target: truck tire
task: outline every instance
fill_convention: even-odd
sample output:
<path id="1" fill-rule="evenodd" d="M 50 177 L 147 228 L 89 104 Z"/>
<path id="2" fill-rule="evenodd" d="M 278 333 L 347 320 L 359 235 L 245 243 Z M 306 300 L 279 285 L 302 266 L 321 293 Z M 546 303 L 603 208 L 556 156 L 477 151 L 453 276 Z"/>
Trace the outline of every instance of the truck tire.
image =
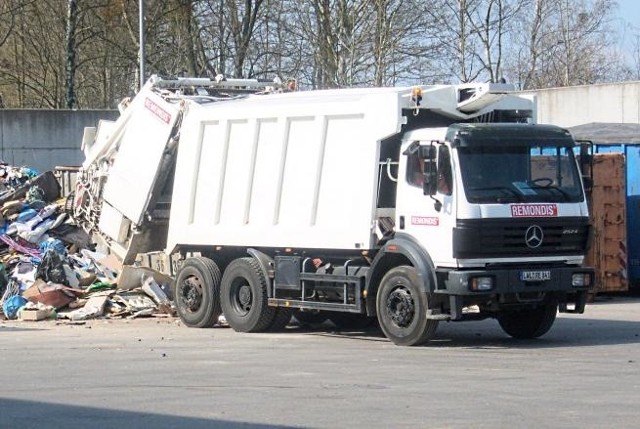
<path id="1" fill-rule="evenodd" d="M 337 329 L 348 329 L 361 331 L 362 330 L 367 330 L 373 327 L 376 321 L 376 317 L 371 317 L 364 314 L 330 311 L 328 319 L 334 324 Z"/>
<path id="2" fill-rule="evenodd" d="M 557 312 L 557 303 L 548 303 L 532 309 L 508 310 L 501 311 L 498 315 L 497 319 L 503 331 L 512 337 L 518 339 L 531 339 L 540 337 L 549 331 L 555 321 Z"/>
<path id="3" fill-rule="evenodd" d="M 292 318 L 293 314 L 292 309 L 279 307 L 275 309 L 275 315 L 273 320 L 270 325 L 266 330 L 269 332 L 276 332 L 284 330 L 289 324 Z"/>
<path id="4" fill-rule="evenodd" d="M 220 296 L 220 271 L 215 262 L 210 259 L 202 257 L 194 257 L 186 260 L 180 269 L 176 278 L 172 285 L 174 301 L 178 315 L 184 324 L 190 327 L 204 328 L 213 326 L 221 315 Z"/>
<path id="5" fill-rule="evenodd" d="M 266 330 L 272 323 L 276 314 L 275 309 L 268 307 L 267 282 L 257 262 L 252 258 L 248 257 L 234 260 L 228 266 L 223 275 L 221 285 L 221 301 L 222 309 L 228 324 L 237 332 L 260 332 Z"/>
<path id="6" fill-rule="evenodd" d="M 426 293 L 422 291 L 418 284 L 419 278 L 416 269 L 410 266 L 399 266 L 392 269 L 382 278 L 376 299 L 376 307 L 379 324 L 385 336 L 397 345 L 408 346 L 422 345 L 434 336 L 439 321 L 426 318 L 428 305 Z"/>
<path id="7" fill-rule="evenodd" d="M 293 315 L 293 316 L 299 325 L 304 328 L 311 328 L 322 324 L 328 320 L 328 312 L 319 310 L 297 310 Z"/>

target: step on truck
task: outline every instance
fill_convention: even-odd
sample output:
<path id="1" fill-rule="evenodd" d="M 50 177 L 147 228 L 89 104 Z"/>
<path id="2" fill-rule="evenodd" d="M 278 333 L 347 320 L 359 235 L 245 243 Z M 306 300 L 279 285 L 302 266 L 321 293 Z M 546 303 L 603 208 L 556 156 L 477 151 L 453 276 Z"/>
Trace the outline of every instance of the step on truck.
<path id="1" fill-rule="evenodd" d="M 420 345 L 433 338 L 439 322 L 495 318 L 506 333 L 515 338 L 536 338 L 550 330 L 558 312 L 583 313 L 594 270 L 582 265 L 591 232 L 581 175 L 574 157 L 577 145 L 569 132 L 556 126 L 533 124 L 534 98 L 515 92 L 510 85 L 490 83 L 409 87 L 292 91 L 290 85 L 246 79 L 164 79 L 154 75 L 134 98 L 120 103 L 121 118 L 84 131 L 83 148 L 86 155 L 70 205 L 76 220 L 95 235 L 97 242 L 128 264 L 146 264 L 173 277 L 173 297 L 180 319 L 190 327 L 209 327 L 222 315 L 235 331 L 256 332 L 280 329 L 294 316 L 300 323 L 328 320 L 343 326 L 364 326 L 376 320 L 385 336 L 398 345 Z"/>

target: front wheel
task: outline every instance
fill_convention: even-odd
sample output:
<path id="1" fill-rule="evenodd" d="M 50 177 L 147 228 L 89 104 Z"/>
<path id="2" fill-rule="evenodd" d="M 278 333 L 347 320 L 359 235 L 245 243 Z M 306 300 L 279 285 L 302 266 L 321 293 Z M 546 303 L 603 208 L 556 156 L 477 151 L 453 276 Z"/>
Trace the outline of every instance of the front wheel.
<path id="1" fill-rule="evenodd" d="M 427 311 L 428 305 L 426 293 L 422 291 L 419 285 L 419 277 L 414 267 L 408 266 L 399 266 L 389 271 L 383 278 L 376 297 L 376 305 L 379 324 L 386 337 L 397 345 L 410 346 L 423 344 L 434 336 L 439 321 L 427 319 Z"/>
<path id="2" fill-rule="evenodd" d="M 557 312 L 557 303 L 546 303 L 535 308 L 531 308 L 515 310 L 508 310 L 500 312 L 497 318 L 500 325 L 504 332 L 514 338 L 521 339 L 531 339 L 540 337 L 549 331 L 555 321 Z"/>

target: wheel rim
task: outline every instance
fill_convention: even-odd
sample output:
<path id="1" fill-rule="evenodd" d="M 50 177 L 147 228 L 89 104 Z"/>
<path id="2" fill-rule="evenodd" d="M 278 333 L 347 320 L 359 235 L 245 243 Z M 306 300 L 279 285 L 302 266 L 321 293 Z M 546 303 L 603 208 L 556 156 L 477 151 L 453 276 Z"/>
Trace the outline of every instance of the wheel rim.
<path id="1" fill-rule="evenodd" d="M 252 306 L 252 293 L 250 285 L 243 279 L 238 279 L 232 283 L 232 295 L 231 299 L 232 305 L 234 309 L 238 314 L 243 316 L 247 315 L 250 311 Z"/>
<path id="2" fill-rule="evenodd" d="M 397 326 L 401 328 L 405 328 L 409 326 L 414 319 L 415 311 L 415 304 L 410 292 L 406 289 L 401 287 L 393 290 L 388 296 L 386 305 L 392 322 Z"/>
<path id="3" fill-rule="evenodd" d="M 181 284 L 179 296 L 186 310 L 191 313 L 196 312 L 200 309 L 203 299 L 203 288 L 202 283 L 199 278 L 192 276 L 185 279 L 185 281 Z"/>

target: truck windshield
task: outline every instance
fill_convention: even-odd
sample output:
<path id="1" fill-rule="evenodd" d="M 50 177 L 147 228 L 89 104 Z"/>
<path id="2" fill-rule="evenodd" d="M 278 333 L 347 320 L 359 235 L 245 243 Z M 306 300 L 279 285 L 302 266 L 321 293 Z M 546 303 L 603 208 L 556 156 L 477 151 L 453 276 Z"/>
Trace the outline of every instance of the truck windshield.
<path id="1" fill-rule="evenodd" d="M 583 196 L 579 174 L 572 149 L 568 147 L 534 147 L 522 145 L 508 146 L 492 146 L 458 147 L 463 184 L 467 199 L 471 203 L 539 202 L 582 202 Z"/>

